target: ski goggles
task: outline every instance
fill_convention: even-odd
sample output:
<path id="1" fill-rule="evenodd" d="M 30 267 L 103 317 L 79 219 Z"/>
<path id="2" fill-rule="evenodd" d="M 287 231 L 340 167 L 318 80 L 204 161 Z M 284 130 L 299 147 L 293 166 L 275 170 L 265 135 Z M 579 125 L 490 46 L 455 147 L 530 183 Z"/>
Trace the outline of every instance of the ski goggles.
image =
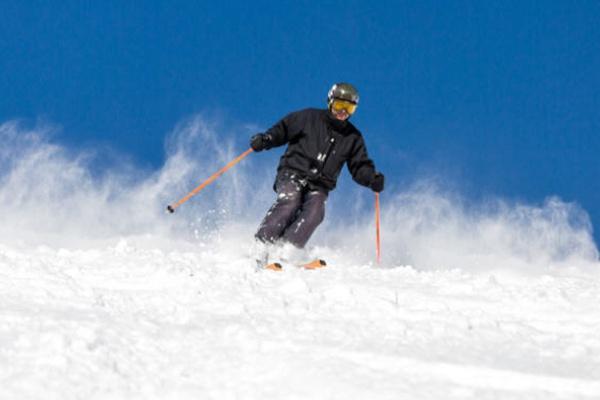
<path id="1" fill-rule="evenodd" d="M 353 114 L 356 110 L 357 106 L 357 104 L 346 100 L 337 99 L 333 99 L 331 106 L 332 109 L 337 112 L 344 110 L 349 114 Z"/>

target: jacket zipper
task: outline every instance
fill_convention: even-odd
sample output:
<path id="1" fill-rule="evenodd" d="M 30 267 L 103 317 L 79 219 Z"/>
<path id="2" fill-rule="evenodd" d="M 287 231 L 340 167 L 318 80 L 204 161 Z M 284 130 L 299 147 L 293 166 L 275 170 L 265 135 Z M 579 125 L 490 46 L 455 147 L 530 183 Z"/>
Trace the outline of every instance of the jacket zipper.
<path id="1" fill-rule="evenodd" d="M 324 153 L 320 153 L 317 158 L 317 159 L 320 163 L 320 167 L 318 170 L 318 174 L 320 175 L 324 168 L 326 162 L 334 146 L 335 142 L 335 137 L 331 136 L 328 140 L 328 144 L 326 149 Z"/>

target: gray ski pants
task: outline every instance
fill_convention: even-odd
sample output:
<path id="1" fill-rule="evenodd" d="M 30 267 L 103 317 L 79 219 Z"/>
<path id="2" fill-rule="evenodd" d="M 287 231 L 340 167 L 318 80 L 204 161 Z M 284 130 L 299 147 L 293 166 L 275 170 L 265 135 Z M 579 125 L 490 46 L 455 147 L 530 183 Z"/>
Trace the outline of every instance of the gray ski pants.
<path id="1" fill-rule="evenodd" d="M 280 241 L 288 242 L 299 248 L 303 248 L 317 227 L 323 220 L 325 212 L 325 206 L 328 195 L 325 191 L 310 189 L 306 182 L 295 178 L 293 174 L 279 178 L 276 184 L 277 199 L 265 216 L 255 236 L 259 241 L 273 243 Z"/>

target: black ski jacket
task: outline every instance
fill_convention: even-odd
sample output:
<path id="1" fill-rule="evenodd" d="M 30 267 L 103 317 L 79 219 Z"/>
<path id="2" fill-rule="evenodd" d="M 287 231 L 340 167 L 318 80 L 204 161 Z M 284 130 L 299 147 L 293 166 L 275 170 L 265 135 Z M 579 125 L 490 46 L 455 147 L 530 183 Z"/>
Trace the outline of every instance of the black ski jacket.
<path id="1" fill-rule="evenodd" d="M 340 172 L 345 162 L 354 180 L 361 185 L 369 187 L 376 173 L 373 161 L 369 158 L 362 135 L 349 121 L 340 121 L 334 118 L 328 110 L 320 109 L 305 109 L 287 115 L 267 131 L 264 135 L 267 144 L 266 149 L 289 144 L 280 161 L 278 169 L 278 177 L 287 171 L 295 172 L 313 186 L 329 191 L 334 189 Z"/>

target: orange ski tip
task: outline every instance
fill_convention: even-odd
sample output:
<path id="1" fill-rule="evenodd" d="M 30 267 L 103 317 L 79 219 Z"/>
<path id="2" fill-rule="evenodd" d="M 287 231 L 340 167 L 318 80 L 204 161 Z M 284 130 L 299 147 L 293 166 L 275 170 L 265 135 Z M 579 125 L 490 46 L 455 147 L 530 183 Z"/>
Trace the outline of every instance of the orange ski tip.
<path id="1" fill-rule="evenodd" d="M 311 269 L 316 269 L 324 267 L 327 265 L 325 261 L 320 259 L 317 259 L 306 264 L 302 265 L 303 268 L 313 270 Z"/>
<path id="2" fill-rule="evenodd" d="M 265 266 L 265 269 L 267 269 L 275 271 L 282 271 L 282 265 L 279 263 L 272 263 Z"/>

